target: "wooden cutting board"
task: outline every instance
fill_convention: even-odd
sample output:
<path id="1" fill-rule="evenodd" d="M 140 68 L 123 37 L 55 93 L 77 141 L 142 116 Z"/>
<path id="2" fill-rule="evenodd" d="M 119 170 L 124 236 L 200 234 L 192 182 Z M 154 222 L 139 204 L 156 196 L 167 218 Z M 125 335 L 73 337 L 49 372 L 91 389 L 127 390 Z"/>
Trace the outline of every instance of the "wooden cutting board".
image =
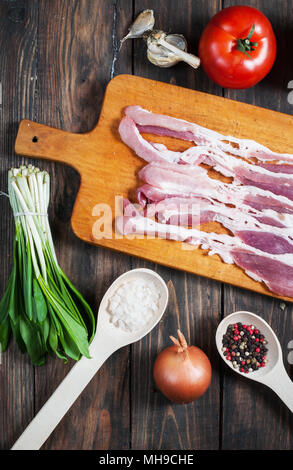
<path id="1" fill-rule="evenodd" d="M 106 227 L 108 238 L 97 239 L 94 235 L 104 214 L 103 209 L 115 218 L 115 196 L 124 196 L 135 202 L 135 191 L 140 183 L 137 173 L 146 163 L 134 154 L 120 139 L 118 132 L 118 126 L 123 114 L 123 108 L 129 105 L 139 105 L 156 113 L 162 113 L 194 122 L 219 132 L 237 137 L 254 139 L 275 151 L 293 153 L 293 117 L 280 113 L 212 95 L 142 78 L 128 75 L 121 75 L 116 77 L 108 84 L 98 124 L 91 132 L 84 134 L 74 134 L 23 119 L 20 124 L 15 146 L 16 153 L 31 157 L 49 159 L 65 163 L 75 168 L 81 174 L 81 184 L 74 207 L 71 222 L 74 233 L 84 241 L 133 255 L 174 268 L 186 271 L 265 294 L 278 297 L 270 292 L 264 285 L 251 279 L 237 266 L 224 264 L 217 255 L 209 256 L 201 249 L 189 249 L 184 243 L 158 239 L 134 239 L 122 238 L 114 234 L 114 224 Z M 150 136 L 145 137 L 153 141 L 165 143 L 171 150 L 183 150 L 191 144 L 175 139 Z M 292 299 L 280 297 L 287 301 Z"/>

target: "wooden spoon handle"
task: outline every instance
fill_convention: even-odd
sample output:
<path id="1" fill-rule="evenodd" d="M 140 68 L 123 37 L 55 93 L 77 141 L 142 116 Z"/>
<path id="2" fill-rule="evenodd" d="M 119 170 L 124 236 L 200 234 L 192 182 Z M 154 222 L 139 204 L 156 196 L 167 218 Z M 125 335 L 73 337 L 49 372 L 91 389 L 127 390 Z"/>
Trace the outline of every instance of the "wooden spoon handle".
<path id="1" fill-rule="evenodd" d="M 73 367 L 52 395 L 44 405 L 15 443 L 11 450 L 37 450 L 41 447 L 86 386 L 101 366 L 114 350 L 109 345 L 108 349 L 103 343 L 103 347 L 97 348 L 95 357 L 89 359 L 82 357 Z"/>
<path id="2" fill-rule="evenodd" d="M 267 379 L 263 381 L 266 385 L 270 387 L 279 397 L 287 406 L 293 414 L 293 383 L 282 364 L 276 371 L 269 375 Z"/>
<path id="3" fill-rule="evenodd" d="M 77 134 L 71 133 L 31 121 L 27 120 L 23 120 L 20 124 L 15 144 L 15 153 L 34 158 L 41 158 L 53 160 L 65 163 L 79 170 L 79 162 L 83 157 L 82 151 L 84 147 L 85 140 L 88 138 L 88 134 Z"/>

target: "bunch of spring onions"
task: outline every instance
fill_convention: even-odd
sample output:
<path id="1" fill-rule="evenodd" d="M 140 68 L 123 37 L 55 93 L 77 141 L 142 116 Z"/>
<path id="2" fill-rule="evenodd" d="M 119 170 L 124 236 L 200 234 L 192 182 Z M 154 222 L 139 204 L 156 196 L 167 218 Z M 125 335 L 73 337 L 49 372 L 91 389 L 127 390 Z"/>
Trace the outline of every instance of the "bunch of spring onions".
<path id="1" fill-rule="evenodd" d="M 34 365 L 40 365 L 44 364 L 47 353 L 55 354 L 66 361 L 69 357 L 79 361 L 81 355 L 89 357 L 89 344 L 93 337 L 95 329 L 95 321 L 92 310 L 61 269 L 57 260 L 51 234 L 47 213 L 50 189 L 50 178 L 48 173 L 30 165 L 28 167 L 22 166 L 18 169 L 11 169 L 8 173 L 8 190 L 15 221 L 15 233 L 13 257 L 13 267 L 4 296 L 0 302 L 0 342 L 1 350 L 6 350 L 11 331 L 21 351 L 28 353 Z"/>

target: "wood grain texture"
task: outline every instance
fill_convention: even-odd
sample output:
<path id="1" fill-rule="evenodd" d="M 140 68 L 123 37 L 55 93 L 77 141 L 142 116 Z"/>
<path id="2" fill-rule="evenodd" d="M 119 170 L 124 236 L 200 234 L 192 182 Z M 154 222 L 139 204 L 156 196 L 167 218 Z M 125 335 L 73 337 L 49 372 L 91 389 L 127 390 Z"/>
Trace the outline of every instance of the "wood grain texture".
<path id="1" fill-rule="evenodd" d="M 132 370 L 131 381 L 132 413 L 131 417 L 132 429 L 132 447 L 139 449 L 218 449 L 220 439 L 220 383 L 218 371 L 219 363 L 213 339 L 221 314 L 221 284 L 214 281 L 160 266 L 155 267 L 168 284 L 170 296 L 168 309 L 157 329 L 140 343 L 133 345 L 131 358 Z M 176 335 L 177 327 L 183 331 L 189 343 L 201 347 L 212 361 L 213 373 L 212 383 L 207 393 L 196 402 L 186 405 L 173 405 L 156 389 L 152 375 L 153 364 L 157 354 L 170 344 L 169 334 Z M 162 2 L 136 0 L 136 14 L 145 8 L 153 8 L 156 15 L 156 27 L 176 33 L 185 33 L 191 51 L 195 54 L 200 32 L 209 17 L 216 13 L 219 2 L 211 1 L 199 1 L 185 2 L 170 0 Z M 150 64 L 145 58 L 145 48 L 142 41 L 136 40 L 134 48 L 134 74 L 190 88 L 221 94 L 221 88 L 209 83 L 207 78 L 201 69 L 195 71 L 183 64 L 179 64 L 173 68 L 163 70 Z M 145 265 L 152 268 L 154 265 L 135 258 L 132 266 L 137 267 Z"/>
<path id="2" fill-rule="evenodd" d="M 132 2 L 57 1 L 22 2 L 25 7 L 24 21 L 17 20 L 15 5 L 11 2 L 3 7 L 1 17 L 1 39 L 2 51 L 9 49 L 7 41 L 12 41 L 11 59 L 5 54 L 1 55 L 6 80 L 2 83 L 6 95 L 1 114 L 5 119 L 1 126 L 2 134 L 1 142 L 5 142 L 6 161 L 1 160 L 3 175 L 1 189 L 6 187 L 7 170 L 9 165 L 21 163 L 23 159 L 15 156 L 12 152 L 17 123 L 25 116 L 73 132 L 88 132 L 96 124 L 106 84 L 114 73 L 113 62 L 117 55 L 117 38 L 126 27 L 128 20 L 132 15 Z M 43 449 L 96 448 L 127 448 L 129 444 L 129 384 L 128 353 L 127 348 L 112 357 L 87 388 L 87 394 L 78 401 L 45 445 Z M 80 182 L 78 174 L 68 167 L 42 162 L 36 162 L 50 172 L 52 182 L 50 220 L 58 258 L 64 270 L 85 296 L 95 311 L 108 286 L 119 275 L 129 269 L 130 262 L 128 257 L 89 247 L 74 236 L 69 223 L 73 204 Z M 45 368 L 35 369 L 35 375 L 28 358 L 21 356 L 12 343 L 7 353 L 3 354 L 3 363 L 0 368 L 1 378 L 1 396 L 3 392 L 9 399 L 1 402 L 1 448 L 8 448 L 13 442 L 66 374 L 72 364 L 66 366 L 59 360 L 49 358 Z M 8 270 L 6 253 L 11 253 L 12 217 L 6 199 L 0 198 L 7 224 L 1 224 L 1 252 L 1 263 L 6 259 L 1 280 L 3 284 L 7 281 Z M 131 56 L 123 50 L 116 66 L 117 72 L 131 72 Z M 111 394 L 114 376 L 119 384 Z M 7 237 L 8 220 L 10 229 L 11 237 Z M 7 127 L 14 125 L 7 135 Z"/>
<path id="3" fill-rule="evenodd" d="M 133 255 L 171 267 L 197 274 L 269 295 L 275 295 L 262 283 L 255 281 L 236 265 L 224 263 L 218 255 L 208 256 L 206 250 L 188 248 L 186 244 L 152 237 L 121 237 L 115 227 L 115 218 L 118 212 L 116 198 L 127 197 L 132 200 L 139 183 L 138 173 L 145 163 L 121 141 L 118 131 L 118 126 L 124 109 L 127 105 L 135 103 L 154 112 L 166 114 L 193 122 L 226 135 L 234 135 L 238 138 L 250 138 L 278 152 L 293 152 L 293 140 L 291 131 L 293 122 L 292 116 L 238 102 L 209 94 L 129 75 L 119 75 L 108 84 L 98 125 L 91 132 L 83 134 L 72 134 L 26 121 L 21 123 L 15 145 L 16 153 L 66 162 L 78 170 L 81 176 L 81 186 L 77 196 L 71 221 L 75 234 L 86 242 L 95 244 Z M 182 140 L 164 137 L 154 139 L 177 151 L 187 147 Z M 103 214 L 110 214 L 107 225 L 111 232 L 105 235 L 99 231 L 97 236 L 95 226 L 100 224 L 99 220 Z M 109 212 L 104 209 L 94 210 L 100 204 L 107 205 Z M 209 224 L 206 230 L 214 230 L 214 224 Z M 223 227 L 217 227 L 222 233 L 227 233 Z"/>
<path id="4" fill-rule="evenodd" d="M 222 445 L 224 449 L 291 449 L 293 444 L 293 416 L 283 403 L 265 387 L 260 387 L 228 371 L 223 364 L 223 424 Z M 288 61 L 287 41 L 292 40 L 292 33 L 288 27 L 293 18 L 292 9 L 288 8 L 287 2 L 282 2 L 282 8 L 278 8 L 279 2 L 262 0 L 249 3 L 258 8 L 271 20 L 274 30 L 278 32 L 277 37 L 278 53 L 276 62 L 270 74 L 261 82 L 253 88 L 246 90 L 225 90 L 225 96 L 238 100 L 269 108 L 286 113 L 292 114 L 293 108 L 288 102 L 288 82 L 293 76 L 293 66 L 292 61 Z M 284 356 L 284 364 L 291 378 L 293 371 L 287 361 L 288 349 L 288 342 L 292 339 L 293 323 L 293 307 L 291 303 L 282 304 L 277 300 L 269 299 L 263 296 L 252 293 L 248 295 L 240 289 L 231 289 L 225 285 L 224 294 L 224 311 L 225 315 L 238 310 L 248 310 L 260 315 L 271 325 L 280 340 Z M 224 7 L 244 2 L 224 0 Z M 235 417 L 235 410 L 237 410 L 237 421 Z"/>
<path id="5" fill-rule="evenodd" d="M 5 2 L 0 2 L 0 45 L 1 51 L 9 51 L 9 53 L 0 53 L 1 85 L 0 126 L 0 149 L 1 154 L 0 163 L 0 187 L 2 191 L 7 191 L 7 169 L 19 163 L 23 163 L 23 159 L 15 156 L 13 149 L 18 123 L 24 116 L 34 119 L 35 95 L 36 53 L 37 19 L 37 1 L 22 1 L 17 3 Z M 13 442 L 15 438 L 29 422 L 32 418 L 34 413 L 34 371 L 26 356 L 21 355 L 14 341 L 10 343 L 9 352 L 1 354 L 0 369 L 0 394 L 2 398 L 0 404 L 0 448 L 7 449 Z M 0 296 L 4 293 L 5 287 L 12 268 L 12 252 L 14 228 L 9 203 L 7 197 L 0 197 L 0 211 L 1 215 L 0 234 L 0 270 L 1 274 L 0 289 Z"/>
<path id="6" fill-rule="evenodd" d="M 233 374 L 218 356 L 214 342 L 214 333 L 222 315 L 241 309 L 250 310 L 264 317 L 272 326 L 280 339 L 283 348 L 285 365 L 291 377 L 293 372 L 287 361 L 288 341 L 292 339 L 292 304 L 183 272 L 84 243 L 74 235 L 70 226 L 70 220 L 80 181 L 78 173 L 66 165 L 39 160 L 38 164 L 49 171 L 52 177 L 50 219 L 58 257 L 63 268 L 96 311 L 105 291 L 118 275 L 132 268 L 143 266 L 157 270 L 168 284 L 170 295 L 168 310 L 157 328 L 143 341 L 115 353 L 98 373 L 43 447 L 47 449 L 232 449 L 292 449 L 292 416 L 272 392 Z M 293 79 L 293 63 L 288 58 L 288 44 L 292 43 L 292 10 L 290 0 L 283 0 L 281 9 L 279 0 L 245 1 L 262 10 L 271 20 L 278 34 L 278 56 L 274 68 L 265 80 L 251 90 L 225 91 L 210 81 L 201 69 L 194 71 L 182 63 L 171 69 L 160 69 L 147 62 L 143 41 L 127 41 L 118 55 L 119 40 L 126 32 L 133 17 L 144 8 L 154 8 L 157 20 L 156 27 L 184 34 L 188 41 L 190 51 L 196 53 L 201 31 L 212 15 L 230 2 L 218 0 L 166 0 L 162 2 L 151 0 L 50 0 L 0 1 L 0 78 L 3 94 L 0 104 L 0 190 L 7 190 L 7 168 L 30 160 L 14 154 L 13 149 L 19 120 L 26 118 L 78 135 L 91 131 L 97 123 L 106 85 L 118 73 L 129 73 L 226 97 L 291 114 L 293 107 L 287 100 L 289 81 Z M 6 353 L 1 354 L 0 372 L 0 449 L 8 449 L 65 375 L 73 363 L 66 365 L 50 357 L 45 367 L 34 369 L 26 356 L 22 356 L 12 340 Z M 203 348 L 210 357 L 213 368 L 213 380 L 208 393 L 194 404 L 173 407 L 155 388 L 152 377 L 152 368 L 156 354 L 169 344 L 169 334 L 174 334 L 178 326 L 183 330 L 190 342 Z M 11 269 L 12 239 L 14 231 L 10 208 L 7 199 L 0 196 L 0 296 L 4 290 Z"/>
<path id="7" fill-rule="evenodd" d="M 62 1 L 40 2 L 39 25 L 39 44 L 38 73 L 39 78 L 38 113 L 38 120 L 71 132 L 88 132 L 94 127 L 98 118 L 106 84 L 114 73 L 113 64 L 116 57 L 116 38 L 126 26 L 128 19 L 132 14 L 132 2 L 128 0 L 122 2 Z M 93 379 L 84 393 L 73 406 L 43 447 L 45 449 L 89 449 L 128 448 L 129 438 L 129 383 L 128 352 L 126 348 L 112 357 Z M 115 257 L 107 251 L 91 249 L 75 237 L 70 227 L 70 218 L 72 207 L 80 181 L 79 175 L 73 170 L 65 166 L 48 164 L 53 183 L 51 221 L 58 250 L 57 255 L 63 268 L 85 296 L 95 312 L 104 293 L 114 278 L 129 269 L 129 259 L 119 255 Z M 36 412 L 67 373 L 70 366 L 65 366 L 61 361 L 49 361 L 45 367 L 36 371 Z M 131 58 L 126 51 L 121 54 L 120 61 L 117 65 L 117 72 L 131 72 Z M 113 376 L 117 385 L 113 391 Z"/>

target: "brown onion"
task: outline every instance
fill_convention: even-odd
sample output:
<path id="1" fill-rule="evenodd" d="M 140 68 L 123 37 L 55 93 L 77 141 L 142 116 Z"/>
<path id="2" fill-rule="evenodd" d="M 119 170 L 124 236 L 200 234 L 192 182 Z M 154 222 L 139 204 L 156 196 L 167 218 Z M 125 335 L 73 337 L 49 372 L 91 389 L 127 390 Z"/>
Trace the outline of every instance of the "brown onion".
<path id="1" fill-rule="evenodd" d="M 200 348 L 193 346 L 188 346 L 182 333 L 178 329 L 178 340 L 172 336 L 169 336 L 175 345 L 166 348 L 158 355 L 154 364 L 153 374 L 155 382 L 160 391 L 170 400 L 176 403 L 188 403 L 195 400 L 205 393 L 211 382 L 211 365 L 209 360 L 205 353 Z"/>

